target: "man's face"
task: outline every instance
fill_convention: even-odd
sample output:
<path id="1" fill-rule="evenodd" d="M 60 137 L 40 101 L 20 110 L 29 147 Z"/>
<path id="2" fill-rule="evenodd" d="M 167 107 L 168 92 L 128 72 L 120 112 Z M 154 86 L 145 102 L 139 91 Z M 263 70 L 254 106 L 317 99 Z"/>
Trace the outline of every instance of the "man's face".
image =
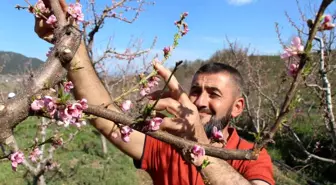
<path id="1" fill-rule="evenodd" d="M 231 111 L 236 98 L 236 87 L 231 79 L 229 74 L 225 73 L 220 73 L 210 74 L 205 73 L 201 74 L 198 74 L 194 76 L 191 87 L 189 97 L 192 102 L 197 106 L 200 116 L 201 122 L 204 126 L 210 120 L 213 114 L 215 119 L 221 119 L 226 116 L 231 116 Z"/>

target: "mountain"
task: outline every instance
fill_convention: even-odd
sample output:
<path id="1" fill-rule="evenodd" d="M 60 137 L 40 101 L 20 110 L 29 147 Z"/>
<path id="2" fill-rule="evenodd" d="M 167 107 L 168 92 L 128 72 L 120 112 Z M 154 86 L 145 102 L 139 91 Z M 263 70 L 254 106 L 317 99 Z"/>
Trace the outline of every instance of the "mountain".
<path id="1" fill-rule="evenodd" d="M 35 70 L 40 67 L 42 63 L 44 62 L 39 59 L 35 58 L 30 58 L 18 53 L 13 52 L 1 51 L 0 52 L 0 74 L 19 74 L 24 72 L 28 70 Z"/>

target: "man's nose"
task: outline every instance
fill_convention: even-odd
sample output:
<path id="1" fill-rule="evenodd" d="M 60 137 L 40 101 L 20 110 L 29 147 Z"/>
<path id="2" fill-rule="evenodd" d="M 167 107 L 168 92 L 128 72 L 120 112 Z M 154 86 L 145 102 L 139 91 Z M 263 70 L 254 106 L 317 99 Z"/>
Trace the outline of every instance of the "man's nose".
<path id="1" fill-rule="evenodd" d="M 205 93 L 203 93 L 199 95 L 194 103 L 195 104 L 197 108 L 201 108 L 208 107 L 208 98 Z"/>

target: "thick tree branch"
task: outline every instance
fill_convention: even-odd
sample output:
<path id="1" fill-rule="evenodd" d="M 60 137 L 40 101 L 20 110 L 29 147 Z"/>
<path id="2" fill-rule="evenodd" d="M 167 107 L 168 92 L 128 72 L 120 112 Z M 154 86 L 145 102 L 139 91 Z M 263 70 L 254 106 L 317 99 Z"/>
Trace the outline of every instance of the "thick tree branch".
<path id="1" fill-rule="evenodd" d="M 56 40 L 54 49 L 51 54 L 47 61 L 43 66 L 36 74 L 36 76 L 30 76 L 28 88 L 24 93 L 19 94 L 16 98 L 8 100 L 4 105 L 0 105 L 0 143 L 4 142 L 12 133 L 12 129 L 21 122 L 29 116 L 30 104 L 32 100 L 32 96 L 44 89 L 54 86 L 58 82 L 62 80 L 65 76 L 66 72 L 62 65 L 68 65 L 72 59 L 78 48 L 81 40 L 81 35 L 80 31 L 76 28 L 71 26 L 63 26 L 65 27 L 60 27 L 55 30 L 55 36 Z M 55 1 L 51 1 L 52 8 L 55 13 L 62 11 L 62 10 L 57 0 L 55 6 Z M 64 25 L 61 18 L 60 21 L 61 25 Z M 63 14 L 59 16 L 62 17 Z"/>
<path id="2" fill-rule="evenodd" d="M 183 148 L 191 149 L 194 145 L 198 145 L 204 147 L 207 155 L 219 158 L 226 160 L 231 160 L 235 159 L 238 160 L 253 160 L 257 158 L 257 154 L 252 150 L 231 150 L 219 148 L 216 148 L 210 145 L 204 145 L 175 136 L 163 131 L 157 131 L 153 132 L 145 132 L 145 134 L 149 135 L 164 142 L 168 143 L 179 149 L 185 149 Z M 131 125 L 135 123 L 132 118 L 120 113 L 107 109 L 102 106 L 89 105 L 89 107 L 83 111 L 89 115 L 90 114 L 107 119 L 116 123 L 120 123 L 124 125 Z"/>

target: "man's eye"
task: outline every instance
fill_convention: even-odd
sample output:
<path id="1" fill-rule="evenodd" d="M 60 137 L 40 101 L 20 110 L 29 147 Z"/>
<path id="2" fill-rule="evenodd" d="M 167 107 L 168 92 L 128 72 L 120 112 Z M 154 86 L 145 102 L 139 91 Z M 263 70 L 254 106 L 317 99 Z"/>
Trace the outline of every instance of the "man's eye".
<path id="1" fill-rule="evenodd" d="M 210 93 L 210 97 L 212 98 L 216 98 L 221 96 L 220 95 L 216 93 Z"/>
<path id="2" fill-rule="evenodd" d="M 198 90 L 191 90 L 190 93 L 192 95 L 196 95 L 200 94 L 200 91 Z"/>

